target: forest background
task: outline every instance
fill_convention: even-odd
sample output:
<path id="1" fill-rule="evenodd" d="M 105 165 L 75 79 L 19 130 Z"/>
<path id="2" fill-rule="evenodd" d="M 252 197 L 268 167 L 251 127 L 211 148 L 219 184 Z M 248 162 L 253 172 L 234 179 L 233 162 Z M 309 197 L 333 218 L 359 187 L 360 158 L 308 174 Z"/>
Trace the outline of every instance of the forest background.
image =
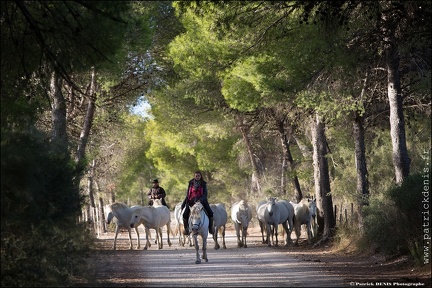
<path id="1" fill-rule="evenodd" d="M 104 207 L 115 201 L 146 206 L 146 193 L 156 177 L 167 192 L 167 202 L 171 209 L 184 198 L 188 181 L 196 170 L 201 170 L 209 188 L 209 202 L 231 204 L 241 198 L 255 204 L 269 195 L 297 202 L 307 196 L 317 198 L 320 228 L 319 242 L 350 237 L 358 240 L 359 246 L 380 250 L 390 255 L 408 254 L 424 266 L 429 259 L 424 252 L 431 247 L 425 236 L 426 196 L 429 191 L 431 140 L 431 34 L 428 21 L 431 17 L 431 3 L 427 1 L 224 1 L 217 2 L 172 1 L 65 1 L 2 1 L 1 6 L 1 172 L 1 230 L 2 286 L 66 286 L 86 273 L 82 259 L 89 254 L 95 232 L 104 220 Z M 334 207 L 347 207 L 352 203 L 355 224 L 345 230 L 337 229 Z M 144 114 L 133 112 L 144 103 L 150 107 Z"/>

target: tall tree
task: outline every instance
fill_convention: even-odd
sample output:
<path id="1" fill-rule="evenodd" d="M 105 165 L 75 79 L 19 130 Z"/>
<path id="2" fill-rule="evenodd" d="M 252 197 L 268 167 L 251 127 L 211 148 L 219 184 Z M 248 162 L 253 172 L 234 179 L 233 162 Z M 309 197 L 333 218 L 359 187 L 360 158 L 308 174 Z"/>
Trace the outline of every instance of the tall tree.
<path id="1" fill-rule="evenodd" d="M 336 223 L 333 212 L 333 205 L 331 193 L 328 162 L 327 157 L 328 152 L 327 147 L 327 142 L 325 134 L 325 125 L 317 112 L 314 118 L 312 116 L 311 122 L 313 153 L 314 176 L 315 184 L 315 192 L 318 210 L 321 215 L 317 215 L 324 219 L 323 235 L 321 241 L 323 242 L 328 240 L 335 232 L 331 230 L 336 226 Z"/>
<path id="2" fill-rule="evenodd" d="M 426 62 L 412 51 L 423 51 L 425 47 L 424 35 L 427 39 L 431 39 L 424 28 L 427 20 L 431 15 L 431 4 L 425 1 L 408 1 L 404 2 L 394 1 L 367 2 L 357 1 L 322 2 L 316 1 L 306 1 L 304 5 L 304 16 L 305 20 L 323 21 L 331 27 L 344 27 L 350 30 L 350 25 L 360 18 L 367 16 L 371 25 L 365 25 L 357 31 L 358 39 L 365 35 L 375 44 L 371 46 L 370 55 L 377 60 L 376 64 L 381 63 L 387 75 L 386 83 L 388 102 L 390 109 L 390 134 L 392 139 L 393 161 L 395 172 L 395 182 L 400 185 L 409 174 L 410 168 L 410 160 L 406 143 L 405 122 L 403 112 L 403 101 L 407 98 L 402 89 L 401 80 L 402 70 L 400 66 L 401 59 L 408 59 L 422 64 L 413 69 L 422 71 Z M 412 69 L 407 66 L 404 75 Z M 376 49 L 377 42 L 380 49 Z M 408 86 L 413 84 L 408 82 Z"/>

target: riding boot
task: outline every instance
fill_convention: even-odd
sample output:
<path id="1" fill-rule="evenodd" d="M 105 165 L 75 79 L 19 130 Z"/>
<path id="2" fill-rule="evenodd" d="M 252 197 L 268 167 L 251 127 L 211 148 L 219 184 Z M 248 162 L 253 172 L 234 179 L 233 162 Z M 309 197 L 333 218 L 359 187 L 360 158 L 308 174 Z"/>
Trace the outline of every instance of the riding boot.
<path id="1" fill-rule="evenodd" d="M 183 219 L 184 224 L 184 228 L 183 233 L 185 235 L 189 235 L 190 233 L 188 226 L 189 222 L 188 224 L 188 219 Z"/>
<path id="2" fill-rule="evenodd" d="M 210 217 L 209 220 L 209 232 L 210 234 L 214 234 L 213 219 L 213 217 Z"/>

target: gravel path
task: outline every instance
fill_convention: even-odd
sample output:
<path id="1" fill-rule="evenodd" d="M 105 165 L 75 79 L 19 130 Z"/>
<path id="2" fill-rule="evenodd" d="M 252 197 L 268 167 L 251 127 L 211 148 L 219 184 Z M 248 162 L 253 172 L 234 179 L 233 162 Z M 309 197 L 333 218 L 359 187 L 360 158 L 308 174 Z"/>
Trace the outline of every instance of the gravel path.
<path id="1" fill-rule="evenodd" d="M 261 243 L 261 235 L 256 228 L 251 230 L 248 239 L 248 248 L 237 248 L 235 232 L 227 229 L 226 242 L 227 249 L 214 250 L 214 239 L 208 239 L 208 263 L 195 264 L 195 247 L 179 247 L 177 237 L 171 237 L 172 246 L 168 246 L 164 230 L 164 247 L 159 251 L 153 241 L 151 247 L 147 250 L 128 250 L 129 241 L 126 232 L 122 232 L 117 239 L 117 251 L 112 250 L 114 234 L 110 233 L 100 236 L 98 240 L 99 248 L 89 261 L 94 267 L 95 274 L 91 276 L 94 282 L 90 283 L 79 283 L 77 287 L 89 286 L 96 287 L 341 287 L 364 286 L 383 286 L 379 283 L 392 283 L 396 281 L 400 283 L 420 283 L 420 287 L 430 287 L 430 272 L 411 270 L 403 259 L 390 263 L 372 256 L 336 255 L 330 247 L 311 248 L 303 237 L 299 246 L 291 246 L 285 247 L 282 242 L 279 247 L 269 247 Z M 136 239 L 133 232 L 134 249 L 136 244 Z M 146 242 L 141 238 L 141 248 Z"/>

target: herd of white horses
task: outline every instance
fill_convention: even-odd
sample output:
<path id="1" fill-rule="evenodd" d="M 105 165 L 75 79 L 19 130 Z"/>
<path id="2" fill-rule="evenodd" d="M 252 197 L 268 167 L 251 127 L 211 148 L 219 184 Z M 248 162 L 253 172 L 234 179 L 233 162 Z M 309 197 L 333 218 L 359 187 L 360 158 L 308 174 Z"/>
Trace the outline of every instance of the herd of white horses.
<path id="1" fill-rule="evenodd" d="M 169 235 L 178 236 L 178 242 L 180 246 L 195 246 L 196 256 L 195 264 L 201 263 L 201 259 L 207 262 L 207 244 L 209 220 L 201 203 L 197 202 L 194 206 L 190 207 L 191 211 L 189 219 L 190 235 L 184 235 L 183 230 L 184 226 L 182 214 L 181 203 L 176 204 L 174 211 L 175 231 L 171 227 L 171 217 L 170 210 L 157 199 L 152 206 L 140 206 L 136 205 L 130 207 L 125 204 L 117 202 L 110 205 L 107 220 L 108 224 L 112 222 L 116 225 L 113 248 L 115 251 L 118 234 L 122 228 L 127 229 L 129 238 L 129 249 L 133 249 L 132 244 L 131 229 L 134 228 L 137 236 L 137 244 L 136 249 L 140 249 L 140 238 L 138 228 L 142 224 L 146 235 L 146 243 L 144 250 L 148 249 L 151 245 L 150 229 L 154 229 L 156 233 L 155 243 L 159 249 L 163 249 L 162 229 L 166 225 L 167 240 L 168 246 L 172 245 Z M 316 208 L 316 199 L 303 198 L 299 203 L 284 200 L 280 200 L 275 197 L 270 197 L 256 204 L 255 214 L 261 228 L 262 243 L 271 246 L 278 246 L 278 226 L 282 225 L 283 229 L 282 233 L 286 247 L 292 244 L 298 245 L 302 225 L 306 226 L 308 242 L 311 243 L 312 238 L 316 236 L 317 231 Z M 252 206 L 245 200 L 241 200 L 231 205 L 230 214 L 235 228 L 237 239 L 237 247 L 247 248 L 247 230 L 254 214 Z M 224 203 L 210 204 L 213 214 L 213 223 L 214 231 L 213 238 L 216 250 L 220 248 L 218 239 L 222 239 L 222 248 L 226 249 L 225 237 L 226 225 L 228 221 L 228 215 Z M 199 252 L 199 236 L 201 237 L 202 256 Z M 296 237 L 296 241 L 292 242 L 291 235 L 294 230 Z"/>

